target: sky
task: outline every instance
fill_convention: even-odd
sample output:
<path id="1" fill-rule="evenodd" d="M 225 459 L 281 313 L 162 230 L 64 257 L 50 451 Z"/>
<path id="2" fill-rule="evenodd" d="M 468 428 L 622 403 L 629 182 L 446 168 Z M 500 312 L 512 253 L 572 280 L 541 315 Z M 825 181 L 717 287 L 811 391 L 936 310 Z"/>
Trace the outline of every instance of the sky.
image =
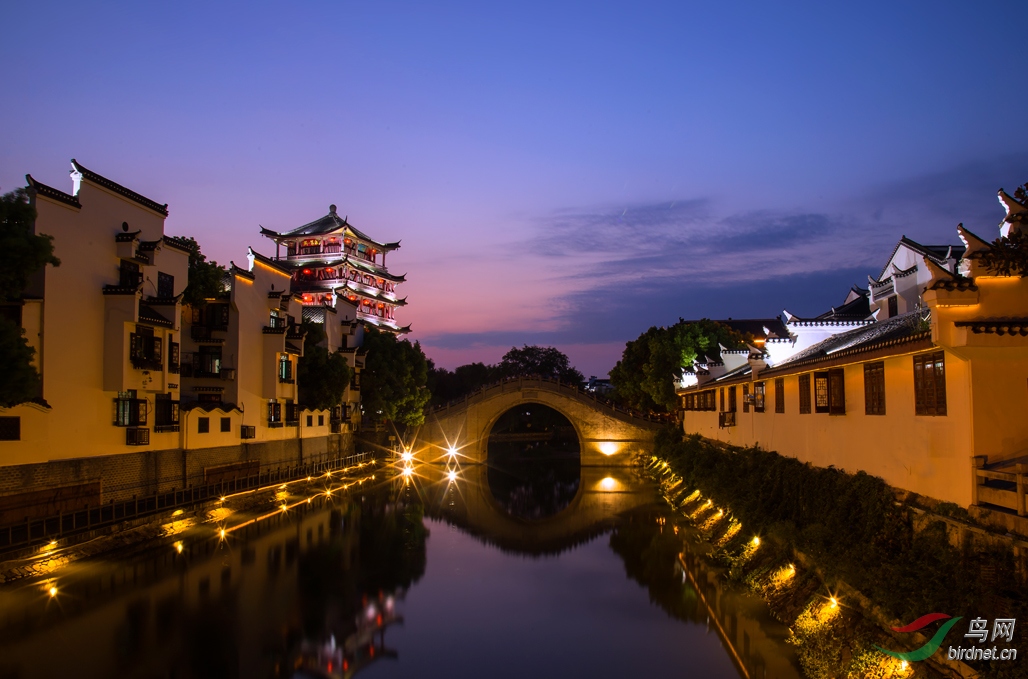
<path id="1" fill-rule="evenodd" d="M 272 255 L 275 245 L 259 236 L 260 225 L 282 232 L 324 216 L 330 203 L 372 238 L 403 243 L 388 259 L 389 271 L 408 275 L 398 292 L 409 301 L 396 315 L 437 364 L 449 368 L 473 361 L 495 362 L 514 345 L 558 346 L 586 376 L 607 374 L 629 341 L 650 327 L 688 318 L 812 316 L 842 302 L 851 286 L 880 271 L 901 234 L 925 243 L 956 243 L 957 222 L 992 240 L 1003 214 L 995 193 L 1028 182 L 1028 150 L 1022 5 L 1014 2 L 563 2 L 399 2 L 356 0 L 284 3 L 75 3 L 40 1 L 6 6 L 0 55 L 7 91 L 0 106 L 0 192 L 25 185 L 24 175 L 70 192 L 69 159 L 170 207 L 166 233 L 196 237 L 209 258 L 244 265 L 247 245 Z"/>

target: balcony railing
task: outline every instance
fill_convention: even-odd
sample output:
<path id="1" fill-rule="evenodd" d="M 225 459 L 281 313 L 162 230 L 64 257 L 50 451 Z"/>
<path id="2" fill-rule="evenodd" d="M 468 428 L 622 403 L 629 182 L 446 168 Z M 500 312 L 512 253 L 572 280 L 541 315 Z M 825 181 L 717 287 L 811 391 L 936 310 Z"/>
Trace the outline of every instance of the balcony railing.
<path id="1" fill-rule="evenodd" d="M 288 419 L 285 421 L 285 425 L 290 427 L 294 427 L 299 426 L 299 420 L 298 418 L 296 419 Z"/>
<path id="2" fill-rule="evenodd" d="M 279 383 L 284 384 L 295 384 L 295 379 L 291 376 L 287 376 L 279 375 L 279 380 L 278 378 Z"/>

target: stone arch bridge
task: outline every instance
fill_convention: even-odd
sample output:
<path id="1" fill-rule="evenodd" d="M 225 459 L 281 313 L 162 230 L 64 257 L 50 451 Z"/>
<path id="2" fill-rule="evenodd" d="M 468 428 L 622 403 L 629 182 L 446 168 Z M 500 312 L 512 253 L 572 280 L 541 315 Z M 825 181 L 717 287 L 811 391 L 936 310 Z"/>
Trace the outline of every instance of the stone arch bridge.
<path id="1" fill-rule="evenodd" d="M 489 434 L 499 417 L 516 406 L 532 403 L 548 406 L 566 417 L 574 427 L 579 440 L 582 466 L 632 465 L 638 456 L 648 452 L 661 422 L 608 404 L 570 384 L 546 378 L 514 378 L 486 387 L 462 400 L 444 406 L 429 413 L 417 439 L 420 459 L 427 461 L 445 461 L 449 448 L 456 448 L 464 462 L 481 463 L 486 462 Z"/>

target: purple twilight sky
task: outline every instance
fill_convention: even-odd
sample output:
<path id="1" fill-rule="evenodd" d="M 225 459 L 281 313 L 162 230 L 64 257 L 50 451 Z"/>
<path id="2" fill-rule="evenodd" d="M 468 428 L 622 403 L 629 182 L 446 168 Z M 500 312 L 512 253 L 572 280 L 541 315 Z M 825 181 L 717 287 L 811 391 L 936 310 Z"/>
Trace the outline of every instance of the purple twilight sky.
<path id="1" fill-rule="evenodd" d="M 408 274 L 408 306 L 396 314 L 438 364 L 449 367 L 475 360 L 494 362 L 515 343 L 559 346 L 585 374 L 606 375 L 626 343 L 647 328 L 686 318 L 818 313 L 843 300 L 849 286 L 877 272 L 902 233 L 924 242 L 955 242 L 958 221 L 991 240 L 1002 214 L 994 193 L 1028 181 L 1023 6 L 1014 2 L 715 3 L 477 2 L 122 3 L 42 2 L 6 6 L 0 52 L 7 83 L 0 119 L 0 191 L 24 185 L 24 174 L 69 191 L 69 158 L 169 206 L 168 233 L 197 236 L 209 257 L 244 264 L 247 245 L 273 253 L 257 226 L 286 230 L 325 215 L 331 202 L 372 237 L 404 244 L 388 261 L 391 271 Z"/>

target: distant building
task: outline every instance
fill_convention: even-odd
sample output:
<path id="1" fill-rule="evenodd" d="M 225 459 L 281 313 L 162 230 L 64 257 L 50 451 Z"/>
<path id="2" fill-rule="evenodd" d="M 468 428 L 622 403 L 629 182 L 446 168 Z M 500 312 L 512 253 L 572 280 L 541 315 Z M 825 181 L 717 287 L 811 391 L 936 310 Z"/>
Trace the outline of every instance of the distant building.
<path id="1" fill-rule="evenodd" d="M 776 362 L 768 362 L 762 352 L 750 352 L 746 364 L 677 390 L 683 402 L 683 430 L 744 447 L 756 445 L 821 466 L 835 466 L 850 472 L 863 471 L 882 478 L 892 486 L 963 506 L 990 503 L 1025 513 L 1025 497 L 1010 488 L 1023 486 L 1024 476 L 1017 465 L 1028 460 L 1028 390 L 1028 278 L 996 275 L 982 268 L 979 259 L 992 245 L 960 226 L 957 231 L 965 246 L 923 246 L 903 238 L 870 291 L 871 319 L 858 320 L 865 308 L 852 314 L 851 326 Z M 1028 208 L 1000 196 L 1008 211 L 1000 233 L 1016 232 L 1028 221 Z M 798 328 L 795 317 L 789 317 L 790 328 Z"/>
<path id="2" fill-rule="evenodd" d="M 282 234 L 262 227 L 261 233 L 276 243 L 275 262 L 291 272 L 294 290 L 304 305 L 335 307 L 335 299 L 340 297 L 355 303 L 359 320 L 392 332 L 409 333 L 409 326 L 398 326 L 395 317 L 395 308 L 406 305 L 406 300 L 396 296 L 396 286 L 405 281 L 405 276 L 390 274 L 386 266 L 386 254 L 401 247 L 399 242 L 385 243 L 374 240 L 348 223 L 347 219 L 338 217 L 335 205 L 331 205 L 328 215 Z"/>
<path id="3" fill-rule="evenodd" d="M 595 376 L 590 376 L 584 388 L 588 392 L 601 396 L 606 395 L 613 391 L 613 386 L 609 378 L 598 378 Z"/>

